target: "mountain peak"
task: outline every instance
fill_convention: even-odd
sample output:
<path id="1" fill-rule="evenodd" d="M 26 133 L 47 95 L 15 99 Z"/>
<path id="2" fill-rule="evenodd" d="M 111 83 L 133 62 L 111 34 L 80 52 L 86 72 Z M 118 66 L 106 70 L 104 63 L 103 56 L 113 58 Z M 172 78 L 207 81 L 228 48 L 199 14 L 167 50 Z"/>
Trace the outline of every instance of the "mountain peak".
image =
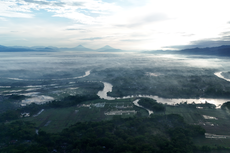
<path id="1" fill-rule="evenodd" d="M 118 52 L 122 51 L 122 50 L 114 48 L 108 45 L 105 46 L 101 48 L 97 49 L 97 51 L 104 52 Z"/>
<path id="2" fill-rule="evenodd" d="M 108 45 L 107 45 L 103 47 L 96 50 L 102 51 L 100 50 L 112 50 L 116 49 Z"/>
<path id="3" fill-rule="evenodd" d="M 108 45 L 105 46 L 100 49 L 104 48 L 102 49 L 116 49 Z"/>
<path id="4" fill-rule="evenodd" d="M 92 51 L 92 49 L 84 47 L 85 46 L 79 45 L 77 47 L 71 48 L 67 48 L 67 50 L 81 51 Z M 66 48 L 65 49 L 66 51 Z"/>
<path id="5" fill-rule="evenodd" d="M 86 48 L 84 46 L 80 45 L 77 46 L 77 47 L 74 48 Z"/>

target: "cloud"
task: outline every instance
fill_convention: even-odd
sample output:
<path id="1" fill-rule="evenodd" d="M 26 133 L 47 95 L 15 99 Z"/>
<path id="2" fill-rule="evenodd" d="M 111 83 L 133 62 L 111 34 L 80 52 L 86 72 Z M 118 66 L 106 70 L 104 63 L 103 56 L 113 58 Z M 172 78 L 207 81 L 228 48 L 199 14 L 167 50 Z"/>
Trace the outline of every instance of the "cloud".
<path id="1" fill-rule="evenodd" d="M 193 41 L 192 40 L 188 46 L 193 47 L 191 46 L 196 47 L 201 47 L 199 48 L 209 47 L 215 47 L 225 45 L 230 45 L 230 31 L 225 31 L 227 32 L 223 32 L 220 34 L 224 36 L 215 38 L 204 39 Z"/>
<path id="2" fill-rule="evenodd" d="M 1 16 L 8 17 L 12 18 L 10 17 L 24 18 L 33 18 L 34 15 L 30 13 L 23 13 L 19 12 L 7 11 L 2 11 L 0 15 Z"/>
<path id="3" fill-rule="evenodd" d="M 133 42 L 138 42 L 142 40 L 136 39 L 124 39 L 120 41 Z"/>
<path id="4" fill-rule="evenodd" d="M 105 17 L 110 15 L 112 12 L 116 12 L 117 11 L 119 7 L 112 3 L 102 2 L 104 1 L 98 0 L 54 0 L 50 1 L 46 0 L 20 0 L 16 3 L 15 4 L 14 0 L 8 0 L 11 2 L 9 3 L 5 1 L 4 3 L 7 7 L 8 14 L 12 14 L 14 12 L 20 13 L 23 12 L 33 12 L 34 10 L 38 11 L 42 10 L 53 13 L 53 17 L 58 17 L 67 18 L 78 22 L 79 23 L 86 24 L 90 24 L 90 25 L 102 23 L 106 21 Z M 1 5 L 0 7 L 0 17 L 1 15 Z M 15 9 L 10 9 L 13 8 Z"/>
<path id="5" fill-rule="evenodd" d="M 230 31 L 225 31 L 227 32 L 223 32 L 219 35 L 224 36 L 225 36 L 228 35 L 226 36 L 230 35 Z"/>
<path id="6" fill-rule="evenodd" d="M 213 47 L 225 45 L 230 45 L 230 41 L 199 41 L 195 42 L 196 45 L 202 47 Z"/>
<path id="7" fill-rule="evenodd" d="M 185 34 L 181 36 L 187 37 L 190 37 L 196 35 L 194 34 Z"/>
<path id="8" fill-rule="evenodd" d="M 84 2 L 76 2 L 68 3 L 64 2 L 50 1 L 45 1 L 31 0 L 24 0 L 25 2 L 30 3 L 41 5 L 46 5 L 53 6 L 64 7 L 64 5 L 79 6 L 83 6 Z"/>
<path id="9" fill-rule="evenodd" d="M 158 14 L 152 14 L 145 16 L 135 19 L 138 20 L 134 23 L 129 25 L 129 27 L 134 27 L 149 24 L 147 23 L 151 23 L 158 22 L 168 20 L 169 18 L 164 14 L 156 13 Z"/>
<path id="10" fill-rule="evenodd" d="M 171 18 L 167 17 L 167 15 L 160 13 L 154 13 L 152 14 L 147 14 L 137 17 L 129 19 L 130 21 L 128 23 L 124 24 L 117 24 L 114 26 L 121 27 L 129 27 L 127 28 L 137 27 L 148 24 L 157 22 L 164 21 L 169 19 Z"/>
<path id="11" fill-rule="evenodd" d="M 8 1 L 1 1 L 0 10 L 0 17 L 11 18 L 11 17 L 24 18 L 32 18 L 33 16 L 33 15 L 28 8 L 23 5 L 18 7 L 17 3 L 13 2 L 15 1 L 10 0 Z"/>
<path id="12" fill-rule="evenodd" d="M 55 6 L 64 7 L 64 5 L 67 3 L 60 2 L 56 2 L 52 4 Z"/>
<path id="13" fill-rule="evenodd" d="M 92 38 L 88 38 L 80 39 L 81 40 L 92 40 L 103 39 L 103 37 L 90 37 Z"/>
<path id="14" fill-rule="evenodd" d="M 225 45 L 230 45 L 230 41 L 226 41 L 220 40 L 218 41 L 206 39 L 207 40 L 200 40 L 191 42 L 189 45 L 180 45 L 170 46 L 166 46 L 163 48 L 179 49 L 179 50 L 183 49 L 194 48 L 202 48 L 211 47 L 215 47 Z"/>
<path id="15" fill-rule="evenodd" d="M 140 41 L 144 42 L 142 41 L 148 41 L 152 39 L 141 38 L 143 39 L 139 38 L 140 39 L 136 38 L 138 39 L 123 39 L 120 41 L 129 42 L 142 42 Z"/>
<path id="16" fill-rule="evenodd" d="M 144 18 L 138 19 L 141 21 L 146 22 L 144 23 L 149 22 L 157 22 L 169 19 L 167 16 L 167 15 L 160 13 L 155 13 L 157 14 L 152 14 L 142 17 Z"/>
<path id="17" fill-rule="evenodd" d="M 38 44 L 37 38 L 39 42 L 55 44 L 61 46 L 73 45 L 79 42 L 99 46 L 107 43 L 117 48 L 136 49 L 160 49 L 164 46 L 173 46 L 177 48 L 187 44 L 192 47 L 209 45 L 213 44 L 217 45 L 222 44 L 226 44 L 230 39 L 230 33 L 225 29 L 229 28 L 229 20 L 230 8 L 229 10 L 230 0 L 224 0 L 221 2 L 213 0 L 195 0 L 191 1 L 177 0 L 142 0 L 144 1 L 136 0 L 47 0 L 0 0 L 0 16 L 1 26 L 8 27 L 0 32 L 9 35 L 7 43 L 20 44 L 16 41 L 12 41 L 14 37 L 21 38 L 26 38 L 31 42 L 28 44 Z M 17 33 L 10 33 L 10 31 L 20 31 Z M 2 42 L 6 42 L 0 35 Z M 219 38 L 220 39 L 212 39 L 210 38 Z M 8 20 L 5 23 L 4 19 Z"/>
<path id="18" fill-rule="evenodd" d="M 0 20 L 5 21 L 7 21 L 7 19 L 3 17 L 0 17 Z"/>
<path id="19" fill-rule="evenodd" d="M 32 0 L 24 0 L 24 2 L 28 3 L 37 4 L 39 6 L 52 6 L 56 7 L 54 6 L 61 7 L 65 7 L 63 6 L 68 4 L 64 2 L 50 1 L 46 1 L 42 0 L 44 1 Z M 73 5 L 75 6 L 74 3 Z"/>
<path id="20" fill-rule="evenodd" d="M 76 30 L 77 31 L 86 30 L 84 29 L 72 28 L 67 28 L 66 30 L 72 31 Z"/>
<path id="21" fill-rule="evenodd" d="M 222 37 L 224 41 L 230 41 L 230 35 L 226 36 L 224 36 Z"/>
<path id="22" fill-rule="evenodd" d="M 37 4 L 42 5 L 50 5 L 50 3 L 45 1 L 41 1 L 31 0 L 24 0 L 25 2 Z"/>
<path id="23" fill-rule="evenodd" d="M 82 2 L 75 2 L 71 4 L 74 6 L 83 6 L 84 3 Z"/>

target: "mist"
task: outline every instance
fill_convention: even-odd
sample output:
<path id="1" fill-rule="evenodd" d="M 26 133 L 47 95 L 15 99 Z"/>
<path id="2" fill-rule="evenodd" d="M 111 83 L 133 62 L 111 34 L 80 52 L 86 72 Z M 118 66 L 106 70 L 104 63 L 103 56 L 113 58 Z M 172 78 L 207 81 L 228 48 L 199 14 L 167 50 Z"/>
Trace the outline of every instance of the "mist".
<path id="1" fill-rule="evenodd" d="M 62 98 L 67 95 L 84 94 L 84 90 L 89 90 L 90 86 L 95 86 L 95 89 L 90 89 L 91 93 L 97 94 L 99 88 L 102 90 L 104 86 L 103 82 L 111 83 L 113 87 L 111 92 L 107 94 L 112 97 L 121 97 L 137 95 L 145 95 L 158 96 L 164 98 L 185 98 L 189 99 L 210 98 L 230 98 L 230 84 L 226 82 L 229 77 L 226 73 L 230 71 L 228 66 L 230 63 L 228 58 L 211 56 L 195 56 L 167 54 L 121 53 L 110 53 L 58 52 L 42 52 L 44 53 L 35 52 L 27 53 L 22 52 L 18 53 L 1 53 L 0 62 L 0 92 L 3 97 L 14 94 L 27 96 L 23 99 L 15 103 L 25 105 L 34 102 L 39 104 L 47 102 L 51 100 Z M 218 72 L 223 74 L 226 79 L 214 75 Z M 217 92 L 213 93 L 214 87 Z"/>

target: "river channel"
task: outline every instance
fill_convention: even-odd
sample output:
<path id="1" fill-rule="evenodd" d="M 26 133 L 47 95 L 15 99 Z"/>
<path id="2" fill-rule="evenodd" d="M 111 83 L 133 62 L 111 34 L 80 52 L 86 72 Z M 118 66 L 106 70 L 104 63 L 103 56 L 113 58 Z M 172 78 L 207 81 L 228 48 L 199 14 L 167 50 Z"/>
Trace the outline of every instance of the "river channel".
<path id="1" fill-rule="evenodd" d="M 100 90 L 97 95 L 102 99 L 110 100 L 121 99 L 125 99 L 135 97 L 140 97 L 151 98 L 157 100 L 157 102 L 159 102 L 165 104 L 165 103 L 171 105 L 172 105 L 183 102 L 192 103 L 203 103 L 207 102 L 216 105 L 218 107 L 219 107 L 224 103 L 228 101 L 230 101 L 230 99 L 221 99 L 207 98 L 191 99 L 175 98 L 169 99 L 171 98 L 165 98 L 159 97 L 155 95 L 134 95 L 122 97 L 111 97 L 107 95 L 108 92 L 112 92 L 113 85 L 109 83 L 105 82 L 103 82 L 104 86 L 104 88 L 101 92 Z M 220 74 L 223 72 L 218 72 L 214 74 L 216 75 L 216 76 L 230 82 L 230 80 L 226 78 L 225 78 Z"/>

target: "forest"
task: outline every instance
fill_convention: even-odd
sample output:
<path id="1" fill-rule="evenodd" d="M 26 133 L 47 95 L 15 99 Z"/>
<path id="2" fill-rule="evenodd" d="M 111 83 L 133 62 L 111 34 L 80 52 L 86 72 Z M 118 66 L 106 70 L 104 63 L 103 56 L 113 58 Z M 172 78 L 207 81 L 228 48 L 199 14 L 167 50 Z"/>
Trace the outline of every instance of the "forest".
<path id="1" fill-rule="evenodd" d="M 134 117 L 125 119 L 120 117 L 114 117 L 112 121 L 92 122 L 80 122 L 66 129 L 59 133 L 53 134 L 40 131 L 36 135 L 34 125 L 28 122 L 18 121 L 6 124 L 1 124 L 0 128 L 1 144 L 0 152 L 4 152 L 20 153 L 35 152 L 40 153 L 59 152 L 63 152 L 79 153 L 77 152 L 88 153 L 103 153 L 132 152 L 136 153 L 143 152 L 164 153 L 173 152 L 182 153 L 186 152 L 203 151 L 212 148 L 207 148 L 203 146 L 194 146 L 192 139 L 198 137 L 204 137 L 205 130 L 199 126 L 194 125 L 190 125 L 184 122 L 183 118 L 181 116 L 174 114 L 169 115 L 160 115 L 152 116 L 149 118 Z"/>
<path id="2" fill-rule="evenodd" d="M 225 146 L 219 145 L 209 146 L 211 145 L 201 145 L 193 143 L 195 139 L 205 139 L 205 129 L 199 125 L 188 124 L 181 115 L 175 114 L 156 113 L 149 116 L 143 116 L 138 113 L 132 117 L 114 116 L 111 120 L 94 122 L 78 122 L 66 128 L 60 132 L 52 133 L 44 131 L 33 123 L 22 120 L 17 116 L 17 112 L 23 112 L 29 110 L 32 114 L 35 113 L 42 108 L 63 108 L 84 103 L 86 101 L 98 99 L 98 96 L 71 96 L 59 101 L 54 101 L 41 105 L 32 104 L 17 110 L 11 110 L 5 117 L 15 114 L 15 118 L 9 118 L 9 121 L 4 120 L 4 114 L 1 114 L 0 133 L 0 152 L 5 153 L 28 153 L 32 152 L 39 153 L 47 153 L 58 152 L 63 153 L 67 152 L 74 153 L 115 153 L 119 152 L 124 153 L 137 153 L 141 152 L 152 153 L 182 153 L 186 152 L 190 153 L 211 152 L 230 151 L 230 148 Z M 160 112 L 165 111 L 166 107 L 162 104 L 158 103 L 154 100 L 146 98 L 141 98 L 139 104 L 156 112 Z M 209 109 L 213 109 L 212 104 L 188 104 L 184 103 L 173 107 L 188 107 L 195 110 L 197 105 Z M 229 105 L 229 101 L 223 105 L 224 106 Z M 67 103 L 63 103 L 64 100 Z"/>
<path id="3" fill-rule="evenodd" d="M 138 103 L 146 108 L 147 108 L 155 112 L 165 112 L 165 106 L 161 103 L 157 103 L 157 101 L 153 99 L 147 98 L 141 98 L 139 102 Z"/>

